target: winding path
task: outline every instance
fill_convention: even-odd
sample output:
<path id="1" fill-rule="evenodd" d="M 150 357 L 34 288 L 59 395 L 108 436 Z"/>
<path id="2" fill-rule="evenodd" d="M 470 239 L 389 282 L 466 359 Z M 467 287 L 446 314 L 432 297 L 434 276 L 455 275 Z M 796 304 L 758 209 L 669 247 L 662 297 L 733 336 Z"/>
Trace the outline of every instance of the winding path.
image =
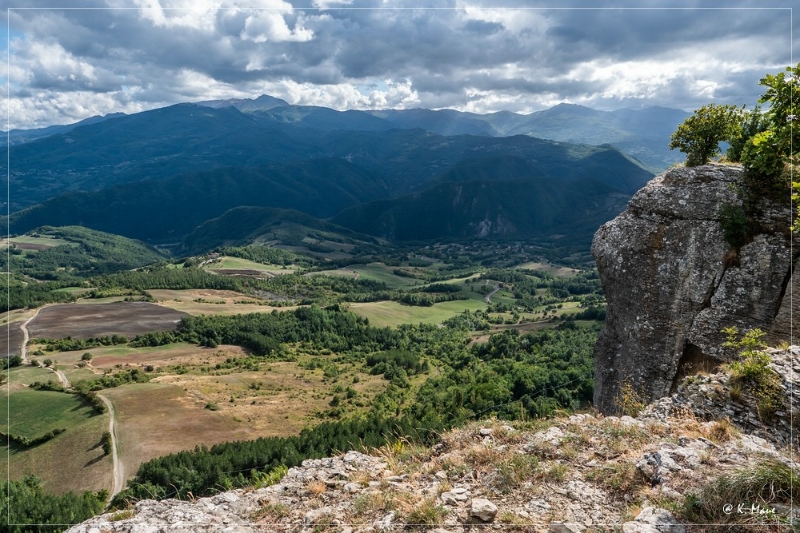
<path id="1" fill-rule="evenodd" d="M 115 411 L 112 403 L 104 396 L 99 394 L 96 396 L 103 401 L 109 412 L 109 432 L 111 436 L 112 459 L 113 469 L 113 486 L 110 499 L 117 495 L 123 488 L 125 480 L 123 467 L 118 457 L 117 444 L 117 440 L 115 428 Z M 20 351 L 23 363 L 28 363 L 27 354 L 27 345 L 30 339 L 29 332 L 27 328 L 28 325 L 37 315 L 42 308 L 36 308 L 34 315 L 27 319 L 20 327 L 23 333 L 23 339 Z M 70 388 L 71 384 L 63 371 L 53 369 L 62 385 L 66 388 Z"/>
<path id="2" fill-rule="evenodd" d="M 115 429 L 115 411 L 113 405 L 108 398 L 98 393 L 97 397 L 101 399 L 107 407 L 110 416 L 109 425 L 109 432 L 111 436 L 112 459 L 113 465 L 113 486 L 110 499 L 113 499 L 123 488 L 125 480 L 123 468 L 118 458 L 117 445 L 117 439 Z"/>
<path id="3" fill-rule="evenodd" d="M 494 286 L 494 288 L 490 293 L 486 295 L 486 302 L 487 304 L 491 304 L 491 296 L 498 292 L 500 290 L 500 286 L 499 284 Z"/>
<path id="4" fill-rule="evenodd" d="M 23 338 L 20 353 L 23 363 L 23 364 L 27 364 L 29 362 L 27 356 L 27 345 L 30 339 L 29 332 L 27 328 L 28 324 L 37 316 L 39 312 L 42 308 L 37 308 L 32 316 L 23 323 L 20 327 L 23 333 Z"/>
<path id="5" fill-rule="evenodd" d="M 62 385 L 66 388 L 68 389 L 72 386 L 71 385 L 68 379 L 64 373 L 60 370 L 54 370 L 54 371 Z"/>

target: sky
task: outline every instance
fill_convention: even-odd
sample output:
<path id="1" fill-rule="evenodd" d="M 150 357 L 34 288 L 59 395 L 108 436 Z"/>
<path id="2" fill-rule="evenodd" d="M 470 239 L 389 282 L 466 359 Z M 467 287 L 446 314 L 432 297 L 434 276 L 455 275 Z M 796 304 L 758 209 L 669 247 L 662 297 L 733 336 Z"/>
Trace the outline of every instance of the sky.
<path id="1" fill-rule="evenodd" d="M 494 0 L 6 0 L 0 32 L 0 52 L 8 64 L 0 76 L 0 88 L 7 97 L 7 128 L 31 128 L 70 123 L 92 116 L 116 112 L 132 113 L 182 102 L 273 95 L 294 104 L 350 109 L 448 108 L 479 113 L 502 111 L 529 113 L 564 102 L 605 110 L 659 106 L 691 110 L 709 102 L 754 105 L 763 91 L 757 82 L 767 73 L 778 73 L 800 58 L 792 39 L 794 0 L 674 0 L 562 0 L 538 1 Z"/>

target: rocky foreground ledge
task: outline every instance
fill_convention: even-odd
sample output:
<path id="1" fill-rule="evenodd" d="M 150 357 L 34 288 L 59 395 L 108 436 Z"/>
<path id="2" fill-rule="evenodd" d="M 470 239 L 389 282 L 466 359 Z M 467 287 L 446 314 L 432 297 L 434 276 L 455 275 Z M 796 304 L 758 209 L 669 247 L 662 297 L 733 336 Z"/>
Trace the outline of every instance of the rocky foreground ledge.
<path id="1" fill-rule="evenodd" d="M 493 529 L 505 531 L 567 533 L 622 530 L 626 533 L 677 533 L 694 531 L 691 512 L 714 514 L 729 524 L 772 524 L 765 531 L 791 531 L 788 521 L 800 522 L 798 511 L 792 512 L 786 497 L 766 502 L 755 495 L 737 494 L 741 472 L 797 469 L 795 447 L 785 445 L 781 423 L 775 428 L 757 421 L 745 399 L 732 416 L 720 406 L 729 391 L 729 380 L 722 374 L 695 376 L 683 382 L 676 394 L 648 406 L 638 418 L 608 416 L 588 413 L 531 422 L 485 421 L 446 433 L 431 449 L 401 442 L 374 451 L 371 455 L 351 451 L 338 457 L 305 461 L 273 486 L 249 490 L 237 490 L 194 501 L 139 501 L 133 509 L 103 515 L 71 528 L 69 533 L 243 532 L 382 532 L 416 530 L 455 533 Z M 773 353 L 778 369 L 792 374 L 800 347 Z M 794 397 L 793 380 L 784 380 L 787 396 Z M 756 424 L 764 438 L 751 432 Z"/>

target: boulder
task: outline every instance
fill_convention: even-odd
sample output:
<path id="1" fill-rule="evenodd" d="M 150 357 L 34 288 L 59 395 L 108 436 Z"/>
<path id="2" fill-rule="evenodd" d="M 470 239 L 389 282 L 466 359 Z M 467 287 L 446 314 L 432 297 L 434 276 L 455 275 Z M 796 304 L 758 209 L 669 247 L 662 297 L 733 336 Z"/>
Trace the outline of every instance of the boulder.
<path id="1" fill-rule="evenodd" d="M 476 498 L 471 501 L 470 517 L 479 519 L 484 522 L 491 522 L 495 517 L 498 511 L 498 507 L 488 500 L 481 498 Z"/>
<path id="2" fill-rule="evenodd" d="M 678 523 L 674 516 L 668 511 L 664 509 L 652 507 L 645 507 L 633 521 L 624 523 L 623 528 L 623 533 L 685 533 L 686 529 L 684 525 Z"/>

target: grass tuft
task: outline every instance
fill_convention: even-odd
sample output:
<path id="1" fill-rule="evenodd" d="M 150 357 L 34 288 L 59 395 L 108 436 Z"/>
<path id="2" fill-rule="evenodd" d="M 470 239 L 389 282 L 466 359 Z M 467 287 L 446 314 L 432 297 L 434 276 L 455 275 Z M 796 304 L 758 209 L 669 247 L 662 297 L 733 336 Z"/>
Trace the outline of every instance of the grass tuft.
<path id="1" fill-rule="evenodd" d="M 787 504 L 800 498 L 800 486 L 797 482 L 800 472 L 773 458 L 769 458 L 757 464 L 736 470 L 732 473 L 718 476 L 687 497 L 682 510 L 683 516 L 693 522 L 704 524 L 741 524 L 745 525 L 766 524 L 780 524 L 785 519 L 772 511 L 774 504 Z M 762 513 L 750 513 L 754 506 L 766 511 Z M 747 512 L 741 513 L 737 511 L 740 503 Z M 725 506 L 732 505 L 732 509 Z"/>
<path id="2" fill-rule="evenodd" d="M 447 513 L 447 509 L 437 504 L 436 498 L 426 498 L 413 508 L 406 516 L 406 522 L 409 527 L 423 527 L 435 525 L 442 523 L 443 519 Z"/>

